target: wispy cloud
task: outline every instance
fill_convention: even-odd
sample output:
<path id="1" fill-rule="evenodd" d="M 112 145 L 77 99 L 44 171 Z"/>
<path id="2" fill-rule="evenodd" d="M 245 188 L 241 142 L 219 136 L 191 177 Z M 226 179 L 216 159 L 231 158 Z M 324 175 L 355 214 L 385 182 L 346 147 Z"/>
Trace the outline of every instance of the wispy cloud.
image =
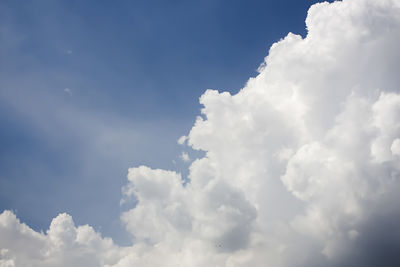
<path id="1" fill-rule="evenodd" d="M 189 162 L 191 160 L 188 154 L 189 153 L 183 152 L 182 152 L 180 156 L 181 160 L 185 162 Z"/>
<path id="2" fill-rule="evenodd" d="M 65 88 L 64 91 L 66 94 L 71 95 L 72 95 L 72 93 L 71 89 L 67 88 Z"/>

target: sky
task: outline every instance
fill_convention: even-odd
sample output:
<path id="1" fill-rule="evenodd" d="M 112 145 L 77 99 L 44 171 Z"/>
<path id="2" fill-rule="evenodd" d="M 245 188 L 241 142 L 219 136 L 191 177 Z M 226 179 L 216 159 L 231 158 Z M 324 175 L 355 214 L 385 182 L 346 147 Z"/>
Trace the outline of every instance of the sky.
<path id="1" fill-rule="evenodd" d="M 0 233 L 0 267 L 17 266 L 189 266 L 275 266 L 279 267 L 306 266 L 399 266 L 400 233 L 396 223 L 400 218 L 400 109 L 399 78 L 400 3 L 392 0 L 348 0 L 319 3 L 315 1 L 222 1 L 117 1 L 100 3 L 96 1 L 42 1 L 38 2 L 4 1 L 0 3 Z"/>
<path id="2" fill-rule="evenodd" d="M 125 183 L 128 167 L 143 165 L 187 172 L 188 164 L 179 158 L 183 150 L 176 142 L 180 136 L 187 134 L 200 110 L 199 97 L 208 88 L 237 92 L 256 71 L 271 44 L 290 31 L 305 35 L 305 13 L 313 1 L 120 1 L 99 3 L 94 1 L 43 1 L 28 3 L 21 1 L 3 1 L 0 5 L 1 100 L 0 165 L 0 209 L 14 210 L 22 220 L 37 230 L 47 229 L 52 218 L 61 212 L 69 212 L 79 224 L 90 224 L 120 242 L 127 242 L 119 221 L 121 190 Z"/>

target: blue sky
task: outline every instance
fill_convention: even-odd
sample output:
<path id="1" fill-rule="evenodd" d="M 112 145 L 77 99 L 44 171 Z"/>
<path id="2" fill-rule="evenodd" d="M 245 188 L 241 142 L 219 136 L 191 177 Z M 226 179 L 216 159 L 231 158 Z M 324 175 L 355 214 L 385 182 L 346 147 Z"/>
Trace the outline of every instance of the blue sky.
<path id="1" fill-rule="evenodd" d="M 201 107 L 197 99 L 207 88 L 236 92 L 243 87 L 249 77 L 256 75 L 256 70 L 266 55 L 271 44 L 283 37 L 290 31 L 305 36 L 305 19 L 308 6 L 318 1 L 287 0 L 283 1 L 255 0 L 247 1 L 229 0 L 197 1 L 1 1 L 0 6 L 0 185 L 0 210 L 13 209 L 20 219 L 36 230 L 47 229 L 51 219 L 61 212 L 69 212 L 77 224 L 89 224 L 120 244 L 128 241 L 121 229 L 119 215 L 128 205 L 120 206 L 121 188 L 125 183 L 128 168 L 143 164 L 156 168 L 176 170 L 184 173 L 188 165 L 179 159 L 180 152 L 188 149 L 178 145 L 176 140 L 189 131 Z"/>

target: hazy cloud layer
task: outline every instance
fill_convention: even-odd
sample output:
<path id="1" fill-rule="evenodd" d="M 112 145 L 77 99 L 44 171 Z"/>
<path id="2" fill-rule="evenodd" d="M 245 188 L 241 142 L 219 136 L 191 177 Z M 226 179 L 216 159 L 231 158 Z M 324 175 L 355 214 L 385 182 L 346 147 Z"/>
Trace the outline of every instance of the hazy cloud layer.
<path id="1" fill-rule="evenodd" d="M 123 189 L 123 199 L 137 199 L 136 207 L 122 214 L 120 218 L 133 238 L 133 245 L 129 247 L 118 247 L 88 226 L 76 227 L 68 214 L 61 214 L 54 219 L 46 233 L 38 233 L 21 223 L 12 212 L 6 211 L 0 215 L 0 266 L 138 266 L 142 267 L 167 266 L 230 266 L 234 267 L 259 266 L 400 266 L 400 231 L 397 225 L 400 215 L 400 103 L 399 85 L 400 53 L 398 47 L 400 40 L 400 2 L 388 0 L 346 0 L 342 2 L 316 4 L 310 8 L 306 21 L 308 33 L 305 38 L 291 33 L 272 46 L 256 77 L 250 79 L 245 87 L 236 95 L 207 89 L 200 100 L 205 107 L 187 137 L 181 138 L 179 144 L 185 142 L 194 149 L 206 151 L 206 156 L 191 163 L 188 183 L 184 185 L 179 173 L 142 166 L 129 170 L 128 183 Z"/>

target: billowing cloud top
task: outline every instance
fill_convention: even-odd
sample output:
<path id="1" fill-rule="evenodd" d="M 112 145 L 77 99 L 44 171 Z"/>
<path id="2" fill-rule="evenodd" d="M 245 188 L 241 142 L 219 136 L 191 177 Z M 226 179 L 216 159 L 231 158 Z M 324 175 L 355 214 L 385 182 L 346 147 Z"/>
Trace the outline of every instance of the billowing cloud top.
<path id="1" fill-rule="evenodd" d="M 400 49 L 400 2 L 393 0 L 345 0 L 341 2 L 315 4 L 310 8 L 306 21 L 308 33 L 305 38 L 290 33 L 283 39 L 272 46 L 256 77 L 250 79 L 245 87 L 236 95 L 207 89 L 200 100 L 204 107 L 187 137 L 187 143 L 194 149 L 206 151 L 206 156 L 191 163 L 188 183 L 184 184 L 179 173 L 140 166 L 129 170 L 128 183 L 123 189 L 124 199 L 133 198 L 138 201 L 136 207 L 122 214 L 120 218 L 134 238 L 131 247 L 118 247 L 111 239 L 103 238 L 89 226 L 76 227 L 70 215 L 61 214 L 54 219 L 46 233 L 38 233 L 19 221 L 11 211 L 4 211 L 0 216 L 0 266 L 138 266 L 143 267 L 166 266 L 185 266 L 189 267 L 220 266 L 238 267 L 253 266 L 400 266 L 400 231 L 396 223 L 400 218 L 400 117 Z"/>

